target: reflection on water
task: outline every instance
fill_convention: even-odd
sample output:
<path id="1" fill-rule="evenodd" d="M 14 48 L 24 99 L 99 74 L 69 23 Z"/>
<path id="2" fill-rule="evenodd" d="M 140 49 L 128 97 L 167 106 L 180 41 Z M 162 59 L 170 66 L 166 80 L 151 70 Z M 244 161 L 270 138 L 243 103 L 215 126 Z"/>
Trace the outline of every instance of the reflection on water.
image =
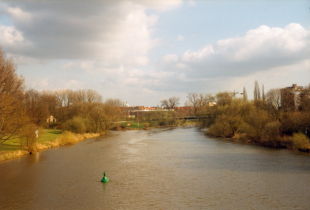
<path id="1" fill-rule="evenodd" d="M 310 183 L 310 156 L 283 150 L 277 150 L 216 140 L 206 137 L 194 128 L 184 129 L 115 132 L 110 136 L 97 140 L 89 140 L 76 145 L 50 150 L 17 160 L 9 161 L 0 163 L 0 209 L 307 209 L 310 205 L 310 196 L 308 191 Z M 106 171 L 110 179 L 108 184 L 99 183 L 103 171 Z"/>

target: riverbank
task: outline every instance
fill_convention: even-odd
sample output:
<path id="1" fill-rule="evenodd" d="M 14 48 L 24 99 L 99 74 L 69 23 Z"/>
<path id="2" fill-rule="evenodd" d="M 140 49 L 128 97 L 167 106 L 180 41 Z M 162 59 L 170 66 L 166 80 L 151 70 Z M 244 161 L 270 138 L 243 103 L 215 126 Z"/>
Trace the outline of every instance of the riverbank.
<path id="1" fill-rule="evenodd" d="M 104 134 L 94 133 L 77 134 L 68 131 L 64 131 L 52 129 L 47 129 L 42 131 L 42 135 L 40 135 L 34 147 L 33 151 L 36 152 L 58 147 L 66 145 L 75 144 L 84 140 L 97 137 Z M 15 159 L 23 156 L 29 154 L 28 148 L 23 148 L 22 144 L 20 139 L 16 138 L 8 141 L 4 144 L 0 145 L 0 161 Z"/>
<path id="2" fill-rule="evenodd" d="M 213 135 L 208 132 L 208 129 L 202 129 L 201 131 L 207 136 L 214 138 L 223 139 L 234 142 L 244 144 L 251 144 L 259 146 L 272 148 L 279 149 L 284 149 L 293 150 L 306 153 L 310 153 L 310 144 L 308 139 L 305 135 L 299 134 L 295 134 L 292 136 L 285 136 L 276 138 L 271 141 L 272 140 L 259 140 L 261 141 L 249 139 L 246 135 L 238 134 L 237 134 L 232 137 L 225 137 Z"/>

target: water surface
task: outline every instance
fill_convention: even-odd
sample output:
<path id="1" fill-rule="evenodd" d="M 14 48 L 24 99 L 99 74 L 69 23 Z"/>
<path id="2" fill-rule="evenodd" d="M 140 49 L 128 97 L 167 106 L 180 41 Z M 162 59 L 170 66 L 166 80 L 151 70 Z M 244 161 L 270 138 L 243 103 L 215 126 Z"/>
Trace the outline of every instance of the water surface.
<path id="1" fill-rule="evenodd" d="M 310 203 L 310 156 L 285 150 L 276 150 L 248 145 L 236 144 L 225 141 L 208 138 L 195 128 L 165 130 L 137 131 L 114 132 L 111 136 L 87 141 L 71 146 L 54 149 L 19 159 L 0 163 L 0 209 L 309 209 Z M 108 184 L 99 183 L 102 171 L 106 171 L 110 179 Z"/>

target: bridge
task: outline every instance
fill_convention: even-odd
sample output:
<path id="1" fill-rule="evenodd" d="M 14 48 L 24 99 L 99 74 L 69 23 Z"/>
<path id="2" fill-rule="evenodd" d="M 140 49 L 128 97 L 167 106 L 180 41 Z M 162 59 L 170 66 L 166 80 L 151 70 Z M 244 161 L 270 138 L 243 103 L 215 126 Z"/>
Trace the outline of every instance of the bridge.
<path id="1" fill-rule="evenodd" d="M 198 120 L 209 119 L 213 116 L 211 115 L 205 115 L 193 116 L 195 115 L 191 116 L 179 117 L 175 118 L 178 119 L 183 120 L 181 119 L 186 120 Z"/>

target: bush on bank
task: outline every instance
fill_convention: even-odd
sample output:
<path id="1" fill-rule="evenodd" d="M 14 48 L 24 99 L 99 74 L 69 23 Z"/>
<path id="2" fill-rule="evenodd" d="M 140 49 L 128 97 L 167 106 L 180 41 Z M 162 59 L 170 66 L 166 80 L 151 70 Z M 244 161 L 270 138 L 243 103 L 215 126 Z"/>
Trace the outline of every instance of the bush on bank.
<path id="1" fill-rule="evenodd" d="M 208 128 L 206 132 L 209 135 L 217 137 L 221 137 L 234 139 L 240 141 L 250 142 L 266 146 L 281 148 L 288 148 L 305 151 L 309 151 L 310 147 L 309 139 L 306 134 L 310 124 L 310 117 L 309 113 L 293 112 L 285 112 L 277 111 L 280 113 L 276 113 L 266 103 L 262 102 L 258 103 L 250 102 L 234 99 L 228 104 L 208 108 L 207 113 L 214 117 L 203 121 L 203 125 Z"/>
<path id="2" fill-rule="evenodd" d="M 69 131 L 76 133 L 84 133 L 90 130 L 90 121 L 87 119 L 77 116 L 73 118 L 66 121 L 63 125 L 63 129 Z"/>
<path id="3" fill-rule="evenodd" d="M 293 148 L 296 149 L 300 150 L 301 149 L 310 148 L 310 141 L 308 137 L 302 133 L 294 133 L 292 137 L 290 137 L 292 144 Z"/>

